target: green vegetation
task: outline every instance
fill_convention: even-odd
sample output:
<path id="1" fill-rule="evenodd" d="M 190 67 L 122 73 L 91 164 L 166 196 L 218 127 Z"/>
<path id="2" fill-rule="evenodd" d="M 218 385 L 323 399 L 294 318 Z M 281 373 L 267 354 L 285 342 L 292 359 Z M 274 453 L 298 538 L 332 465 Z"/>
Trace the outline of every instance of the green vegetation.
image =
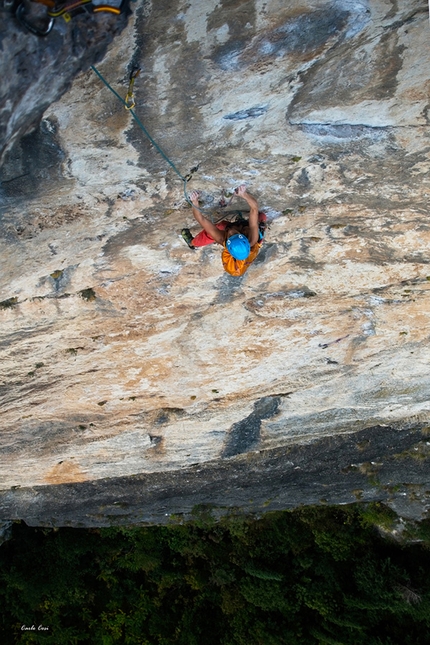
<path id="1" fill-rule="evenodd" d="M 177 515 L 170 526 L 96 529 L 34 529 L 21 524 L 14 525 L 13 538 L 0 547 L 0 631 L 3 645 L 18 643 L 44 643 L 52 645 L 96 644 L 165 645 L 395 645 L 423 645 L 430 642 L 430 533 L 430 522 L 422 522 L 416 529 L 424 543 L 405 545 L 381 538 L 373 523 L 392 525 L 394 514 L 381 504 L 355 505 L 338 507 L 307 507 L 288 512 L 269 513 L 259 520 L 233 515 L 215 521 L 208 507 L 196 507 L 193 521 L 182 525 Z M 22 631 L 22 626 L 36 626 L 34 631 Z M 39 631 L 38 626 L 49 627 L 49 631 Z M 408 538 L 415 537 L 409 528 Z"/>
<path id="2" fill-rule="evenodd" d="M 11 308 L 14 306 L 18 304 L 18 298 L 16 297 L 12 297 L 0 302 L 0 309 L 6 309 Z"/>
<path id="3" fill-rule="evenodd" d="M 92 301 L 96 299 L 96 294 L 93 288 L 88 288 L 83 290 L 81 290 L 78 294 L 82 297 L 81 298 L 87 301 Z"/>

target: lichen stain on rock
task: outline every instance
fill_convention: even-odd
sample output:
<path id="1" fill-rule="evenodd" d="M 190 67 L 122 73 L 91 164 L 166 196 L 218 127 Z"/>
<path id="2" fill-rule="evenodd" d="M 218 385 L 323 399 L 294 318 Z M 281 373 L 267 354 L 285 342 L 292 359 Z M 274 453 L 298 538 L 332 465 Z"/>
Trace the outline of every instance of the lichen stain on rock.
<path id="1" fill-rule="evenodd" d="M 320 55 L 327 43 L 341 34 L 348 22 L 349 12 L 338 5 L 325 7 L 314 11 L 310 10 L 305 11 L 298 9 L 293 10 L 275 26 L 271 22 L 271 28 L 262 35 L 259 35 L 246 56 L 249 62 L 257 60 L 262 62 L 272 59 L 279 59 L 288 56 L 294 60 L 307 61 Z"/>
<path id="2" fill-rule="evenodd" d="M 60 462 L 51 468 L 45 475 L 44 480 L 46 484 L 54 485 L 65 483 L 65 482 L 72 483 L 83 482 L 87 480 L 88 478 L 80 466 L 72 460 L 66 460 Z"/>
<path id="3" fill-rule="evenodd" d="M 397 88 L 397 74 L 402 67 L 403 61 L 401 56 L 404 46 L 398 44 L 398 35 L 393 32 L 384 35 L 370 52 L 368 47 L 360 46 L 355 51 L 350 42 L 340 47 L 336 56 L 318 63 L 305 73 L 306 77 L 303 88 L 299 91 L 289 109 L 289 118 L 294 122 L 299 119 L 304 119 L 307 111 L 314 110 L 317 105 L 319 110 L 337 105 L 352 105 L 361 101 L 376 100 L 382 100 L 393 97 Z"/>

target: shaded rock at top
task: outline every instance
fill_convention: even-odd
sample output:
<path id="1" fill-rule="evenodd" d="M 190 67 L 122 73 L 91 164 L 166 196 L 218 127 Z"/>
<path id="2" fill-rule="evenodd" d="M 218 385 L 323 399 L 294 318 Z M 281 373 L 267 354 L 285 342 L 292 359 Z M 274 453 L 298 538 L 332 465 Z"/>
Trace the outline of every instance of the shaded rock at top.
<path id="1" fill-rule="evenodd" d="M 46 37 L 39 37 L 27 30 L 17 21 L 11 9 L 3 7 L 1 11 L 0 30 L 0 43 L 2 50 L 0 84 L 0 162 L 4 161 L 4 154 L 30 129 L 39 121 L 44 111 L 66 91 L 77 74 L 101 60 L 105 54 L 109 43 L 126 27 L 129 10 L 118 16 L 111 14 L 81 14 L 76 16 L 68 23 L 59 19 L 55 21 L 52 31 Z"/>

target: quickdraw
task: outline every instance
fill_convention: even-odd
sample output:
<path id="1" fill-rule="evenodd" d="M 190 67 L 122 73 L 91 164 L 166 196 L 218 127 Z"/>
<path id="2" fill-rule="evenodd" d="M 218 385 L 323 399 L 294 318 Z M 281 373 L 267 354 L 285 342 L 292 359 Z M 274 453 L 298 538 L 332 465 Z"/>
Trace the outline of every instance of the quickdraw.
<path id="1" fill-rule="evenodd" d="M 184 178 L 186 182 L 190 181 L 193 177 L 194 173 L 196 173 L 197 172 L 199 168 L 199 163 L 198 165 L 193 167 L 187 175 L 186 174 Z"/>
<path id="2" fill-rule="evenodd" d="M 94 13 L 108 12 L 119 16 L 124 10 L 129 0 L 121 0 L 120 6 L 114 6 L 118 3 L 107 4 L 98 4 L 93 0 L 74 0 L 67 2 L 59 2 L 56 0 L 31 0 L 31 2 L 47 6 L 46 20 L 42 21 L 39 17 L 35 18 L 29 14 L 23 1 L 18 2 L 15 11 L 15 16 L 19 23 L 29 31 L 35 35 L 42 37 L 47 36 L 52 29 L 56 18 L 62 17 L 67 23 L 77 14 L 87 11 Z"/>
<path id="3" fill-rule="evenodd" d="M 128 91 L 126 96 L 124 105 L 125 109 L 130 110 L 135 107 L 135 101 L 134 97 L 133 88 L 135 80 L 139 75 L 141 71 L 141 68 L 134 68 L 130 74 Z"/>

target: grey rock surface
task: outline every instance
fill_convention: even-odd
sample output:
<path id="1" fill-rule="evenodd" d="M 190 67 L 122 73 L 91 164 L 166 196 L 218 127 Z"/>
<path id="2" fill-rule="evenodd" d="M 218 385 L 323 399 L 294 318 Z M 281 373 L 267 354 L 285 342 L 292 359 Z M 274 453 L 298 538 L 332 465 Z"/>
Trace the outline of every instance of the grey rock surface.
<path id="1" fill-rule="evenodd" d="M 430 448 L 421 431 L 409 428 L 378 426 L 348 435 L 326 437 L 307 444 L 249 453 L 233 459 L 216 460 L 167 473 L 163 472 L 78 483 L 10 490 L 0 492 L 0 514 L 4 517 L 24 520 L 28 525 L 89 527 L 128 524 L 170 524 L 198 517 L 202 513 L 210 513 L 214 518 L 231 513 L 248 513 L 257 516 L 269 511 L 290 509 L 302 505 L 383 501 L 405 519 L 420 520 L 429 510 L 430 477 L 427 460 Z"/>
<path id="2" fill-rule="evenodd" d="M 61 17 L 55 20 L 54 26 L 47 36 L 39 37 L 27 29 L 15 18 L 17 2 L 12 3 L 2 1 L 0 8 L 0 49 L 1 53 L 0 98 L 0 165 L 4 165 L 8 151 L 15 149 L 14 155 L 6 164 L 2 181 L 10 182 L 22 171 L 34 181 L 41 165 L 56 166 L 58 176 L 60 158 L 50 160 L 45 157 L 48 152 L 44 147 L 43 136 L 46 131 L 37 127 L 45 110 L 67 90 L 78 73 L 100 61 L 104 56 L 110 43 L 126 27 L 128 10 L 118 16 L 106 13 L 100 14 L 86 13 L 74 16 L 69 24 Z M 47 21 L 46 8 L 24 0 L 26 22 L 43 30 Z M 25 139 L 20 150 L 20 142 L 26 133 L 37 128 L 33 139 Z M 22 167 L 15 165 L 20 154 Z M 35 157 L 39 151 L 41 158 Z"/>

